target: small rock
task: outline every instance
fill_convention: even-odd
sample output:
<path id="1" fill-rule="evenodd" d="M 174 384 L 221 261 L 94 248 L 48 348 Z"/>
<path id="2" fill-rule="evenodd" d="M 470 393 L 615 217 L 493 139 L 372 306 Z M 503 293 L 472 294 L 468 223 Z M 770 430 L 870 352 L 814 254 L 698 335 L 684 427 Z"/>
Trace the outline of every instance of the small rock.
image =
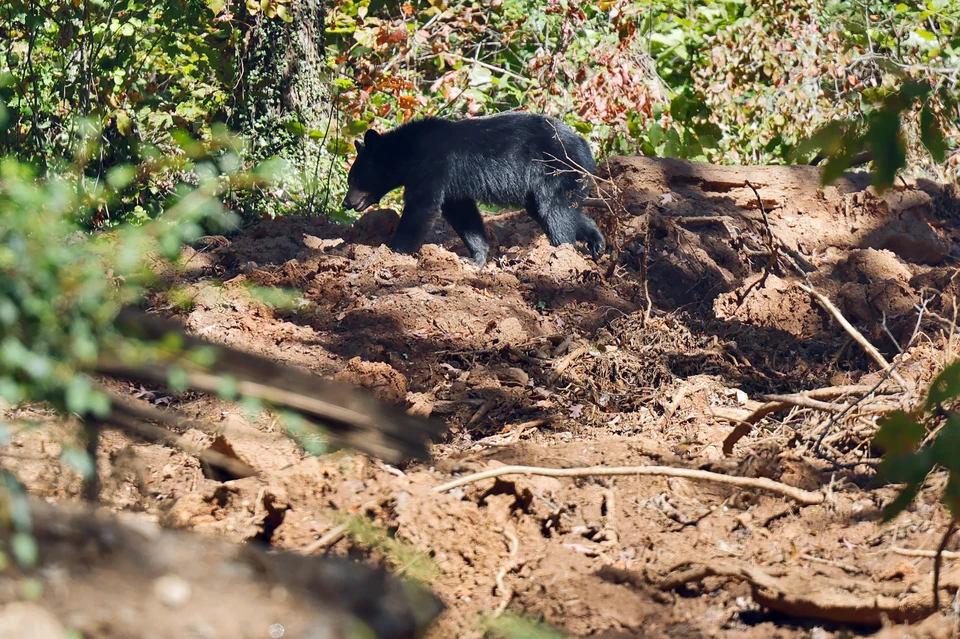
<path id="1" fill-rule="evenodd" d="M 16 602 L 4 607 L 0 612 L 0 639 L 21 639 L 27 637 L 31 639 L 66 639 L 66 633 L 59 621 L 50 613 L 36 604 Z"/>
<path id="2" fill-rule="evenodd" d="M 167 574 L 157 579 L 154 584 L 154 592 L 164 605 L 173 608 L 180 607 L 190 600 L 192 590 L 190 584 L 182 578 L 173 574 Z"/>
<path id="3" fill-rule="evenodd" d="M 516 367 L 511 367 L 497 372 L 497 376 L 501 383 L 506 386 L 515 386 L 526 387 L 529 382 L 529 377 L 527 373 L 521 369 Z"/>

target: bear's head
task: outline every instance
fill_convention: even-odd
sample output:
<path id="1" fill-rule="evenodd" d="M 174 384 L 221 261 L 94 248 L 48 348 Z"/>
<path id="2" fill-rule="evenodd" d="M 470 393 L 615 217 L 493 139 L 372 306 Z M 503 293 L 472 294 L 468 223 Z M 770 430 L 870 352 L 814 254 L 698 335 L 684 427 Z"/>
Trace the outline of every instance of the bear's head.
<path id="1" fill-rule="evenodd" d="M 343 203 L 343 209 L 361 211 L 377 203 L 390 191 L 397 187 L 389 182 L 390 170 L 382 165 L 380 147 L 382 143 L 381 137 L 376 131 L 368 130 L 365 135 L 363 142 L 355 141 L 357 157 L 348 174 L 348 190 Z"/>

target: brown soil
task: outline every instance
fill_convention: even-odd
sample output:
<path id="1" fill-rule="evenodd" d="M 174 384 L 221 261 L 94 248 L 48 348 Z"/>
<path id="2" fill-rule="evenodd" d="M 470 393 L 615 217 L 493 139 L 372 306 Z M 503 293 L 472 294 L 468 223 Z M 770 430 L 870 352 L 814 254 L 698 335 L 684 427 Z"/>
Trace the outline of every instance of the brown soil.
<path id="1" fill-rule="evenodd" d="M 501 610 L 541 620 L 571 636 L 609 639 L 687 637 L 822 638 L 869 635 L 887 637 L 956 637 L 956 618 L 927 612 L 933 561 L 897 552 L 897 548 L 936 549 L 949 518 L 933 488 L 890 524 L 881 523 L 881 509 L 897 492 L 874 481 L 870 441 L 882 411 L 913 401 L 955 351 L 959 205 L 935 185 L 908 183 L 880 197 L 865 175 L 851 174 L 832 187 L 818 188 L 818 172 L 809 167 L 720 167 L 642 158 L 613 158 L 600 190 L 620 189 L 619 196 L 592 210 L 611 238 L 616 253 L 595 263 L 572 246 L 552 247 L 522 212 L 489 217 L 494 259 L 481 270 L 463 263 L 461 242 L 443 225 L 416 257 L 394 254 L 383 245 L 397 222 L 394 211 L 372 212 L 351 229 L 309 218 L 266 221 L 232 239 L 210 238 L 184 254 L 184 269 L 175 282 L 193 300 L 188 311 L 175 311 L 159 293 L 153 304 L 201 336 L 360 386 L 448 422 L 449 436 L 433 446 L 433 463 L 397 469 L 350 451 L 311 458 L 282 436 L 278 421 L 266 414 L 250 420 L 240 407 L 199 395 L 168 396 L 164 389 L 118 386 L 119 391 L 231 427 L 223 443 L 260 475 L 231 481 L 207 477 L 195 457 L 107 432 L 98 462 L 107 506 L 178 529 L 295 551 L 306 548 L 354 513 L 432 557 L 431 589 L 447 606 L 429 637 L 481 637 L 481 617 Z M 879 367 L 817 301 L 797 286 L 805 281 L 829 298 L 889 361 L 917 334 L 896 368 L 913 392 L 897 389 L 874 397 L 833 424 L 834 409 L 798 406 L 771 412 L 754 424 L 725 457 L 722 446 L 736 424 L 761 403 L 765 395 L 880 382 Z M 432 489 L 458 475 L 509 464 L 555 467 L 659 465 L 770 479 L 829 495 L 822 504 L 803 506 L 776 494 L 718 483 L 663 476 L 565 478 L 511 475 L 481 481 L 441 494 Z M 77 499 L 81 482 L 56 461 L 69 427 L 38 408 L 8 409 L 42 426 L 17 432 L 2 461 L 31 491 L 52 501 Z M 62 616 L 79 605 L 65 590 L 47 589 L 39 603 L 91 637 L 131 636 Z M 348 534 L 330 552 L 370 558 L 407 573 L 390 551 Z M 258 300 L 252 285 L 290 288 L 298 297 L 291 310 L 272 310 Z M 941 583 L 946 602 L 957 594 L 960 571 L 947 559 Z M 689 569 L 700 575 L 665 589 L 663 581 Z M 781 257 L 769 270 L 771 236 Z M 195 602 L 210 613 L 211 599 L 203 594 Z M 226 637 L 212 612 L 208 624 Z M 852 397 L 826 399 L 843 407 Z M 825 432 L 820 455 L 813 446 Z"/>

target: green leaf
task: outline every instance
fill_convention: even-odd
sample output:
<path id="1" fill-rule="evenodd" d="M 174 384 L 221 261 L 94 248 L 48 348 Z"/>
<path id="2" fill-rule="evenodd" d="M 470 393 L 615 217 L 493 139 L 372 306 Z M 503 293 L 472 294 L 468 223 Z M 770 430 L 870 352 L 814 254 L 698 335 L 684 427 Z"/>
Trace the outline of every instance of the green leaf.
<path id="1" fill-rule="evenodd" d="M 540 623 L 517 615 L 507 613 L 498 617 L 488 617 L 482 621 L 490 639 L 567 639 L 567 636 Z"/>
<path id="2" fill-rule="evenodd" d="M 107 173 L 106 179 L 109 186 L 115 190 L 119 191 L 125 188 L 132 182 L 136 175 L 136 169 L 129 165 L 124 164 L 111 168 Z"/>
<path id="3" fill-rule="evenodd" d="M 259 416 L 263 409 L 263 403 L 260 398 L 249 396 L 245 396 L 241 399 L 241 403 L 244 413 L 244 414 L 249 421 L 255 421 Z"/>
<path id="4" fill-rule="evenodd" d="M 920 127 L 921 141 L 930 153 L 934 161 L 941 164 L 945 160 L 946 152 L 946 143 L 943 131 L 937 118 L 928 104 L 920 110 Z"/>
<path id="5" fill-rule="evenodd" d="M 925 411 L 930 411 L 943 403 L 960 395 L 960 359 L 948 365 L 934 380 L 929 387 L 927 398 L 924 407 Z"/>
<path id="6" fill-rule="evenodd" d="M 307 131 L 306 127 L 301 123 L 297 121 L 288 121 L 284 126 L 287 131 L 288 132 L 293 135 L 302 137 L 302 136 L 306 135 Z"/>
<path id="7" fill-rule="evenodd" d="M 886 455 L 883 460 L 877 467 L 878 476 L 888 483 L 922 484 L 935 465 L 932 452 L 928 447 L 915 454 L 910 453 L 898 455 L 892 454 Z"/>
<path id="8" fill-rule="evenodd" d="M 39 550 L 35 539 L 32 534 L 21 532 L 15 532 L 12 536 L 10 542 L 10 550 L 18 564 L 22 567 L 28 568 L 35 566 L 39 557 Z"/>
<path id="9" fill-rule="evenodd" d="M 88 396 L 88 413 L 98 418 L 102 418 L 108 415 L 111 410 L 110 400 L 107 394 L 94 389 L 92 389 Z"/>
<path id="10" fill-rule="evenodd" d="M 350 156 L 354 151 L 354 146 L 345 140 L 341 139 L 337 139 L 335 140 L 329 140 L 326 145 L 326 148 L 331 154 L 341 156 Z"/>
<path id="11" fill-rule="evenodd" d="M 173 392 L 181 392 L 187 388 L 188 384 L 188 376 L 186 372 L 182 367 L 172 365 L 168 371 L 168 384 Z"/>
<path id="12" fill-rule="evenodd" d="M 926 428 L 911 416 L 903 411 L 893 411 L 880 420 L 880 428 L 874 438 L 873 445 L 890 455 L 902 455 L 914 451 L 926 435 Z"/>
<path id="13" fill-rule="evenodd" d="M 824 185 L 830 184 L 840 177 L 849 167 L 853 154 L 847 150 L 843 152 L 829 156 L 823 167 L 821 175 L 821 184 Z"/>
<path id="14" fill-rule="evenodd" d="M 873 176 L 873 185 L 880 193 L 892 185 L 899 170 L 905 166 L 906 160 L 906 145 L 901 132 L 900 119 L 899 113 L 889 110 L 882 110 L 875 113 L 871 119 L 866 135 L 865 140 L 873 152 L 874 171 Z"/>
<path id="15" fill-rule="evenodd" d="M 928 30 L 922 29 L 917 29 L 915 32 L 917 35 L 925 40 L 932 41 L 936 40 L 936 35 Z"/>
<path id="16" fill-rule="evenodd" d="M 952 471 L 949 476 L 943 494 L 943 501 L 955 519 L 960 515 L 960 472 Z"/>
<path id="17" fill-rule="evenodd" d="M 91 390 L 88 382 L 82 377 L 78 375 L 71 380 L 66 389 L 65 394 L 65 402 L 67 410 L 78 415 L 84 415 L 87 411 L 88 405 L 87 398 Z"/>
<path id="18" fill-rule="evenodd" d="M 960 415 L 952 415 L 944 425 L 931 447 L 933 458 L 936 463 L 954 473 L 960 472 Z"/>
<path id="19" fill-rule="evenodd" d="M 9 508 L 8 515 L 15 529 L 22 532 L 29 532 L 32 528 L 32 523 L 29 504 L 23 487 L 12 474 L 5 470 L 0 470 L 0 475 L 9 500 Z"/>
<path id="20" fill-rule="evenodd" d="M 95 470 L 92 458 L 85 450 L 71 446 L 65 446 L 61 454 L 60 459 L 63 464 L 76 472 L 86 479 L 92 477 Z"/>
<path id="21" fill-rule="evenodd" d="M 910 484 L 899 493 L 884 509 L 882 519 L 884 523 L 888 522 L 910 505 L 918 494 L 922 484 Z"/>
<path id="22" fill-rule="evenodd" d="M 239 384 L 236 378 L 231 375 L 224 374 L 219 377 L 218 384 L 218 394 L 221 399 L 230 400 L 237 398 L 238 393 Z"/>
<path id="23" fill-rule="evenodd" d="M 20 596 L 27 601 L 37 601 L 43 596 L 43 584 L 39 579 L 31 577 L 20 581 L 19 586 Z"/>
<path id="24" fill-rule="evenodd" d="M 370 127 L 369 121 L 361 120 L 352 120 L 346 124 L 344 130 L 344 135 L 351 136 L 357 136 L 367 131 Z"/>
<path id="25" fill-rule="evenodd" d="M 292 438 L 309 454 L 320 456 L 329 452 L 327 443 L 321 432 L 312 424 L 306 421 L 300 414 L 287 410 L 279 412 L 280 422 L 288 436 Z"/>

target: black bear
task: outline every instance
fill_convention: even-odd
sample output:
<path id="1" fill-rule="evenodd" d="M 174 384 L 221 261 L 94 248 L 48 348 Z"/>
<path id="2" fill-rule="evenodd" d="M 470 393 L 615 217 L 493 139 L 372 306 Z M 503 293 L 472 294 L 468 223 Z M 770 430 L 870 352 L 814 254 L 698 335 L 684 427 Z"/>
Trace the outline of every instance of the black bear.
<path id="1" fill-rule="evenodd" d="M 570 127 L 551 117 L 519 112 L 506 113 L 457 121 L 431 117 L 409 122 L 381 135 L 368 129 L 363 142 L 355 142 L 358 155 L 350 171 L 344 209 L 362 211 L 398 187 L 405 186 L 404 209 L 390 248 L 399 253 L 412 253 L 421 247 L 438 214 L 442 214 L 463 240 L 474 264 L 481 266 L 486 262 L 490 244 L 476 202 L 505 207 L 523 207 L 540 224 L 553 246 L 584 240 L 596 260 L 603 253 L 606 243 L 596 224 L 579 209 L 587 193 L 587 174 L 594 174 L 596 165 L 587 142 Z"/>

